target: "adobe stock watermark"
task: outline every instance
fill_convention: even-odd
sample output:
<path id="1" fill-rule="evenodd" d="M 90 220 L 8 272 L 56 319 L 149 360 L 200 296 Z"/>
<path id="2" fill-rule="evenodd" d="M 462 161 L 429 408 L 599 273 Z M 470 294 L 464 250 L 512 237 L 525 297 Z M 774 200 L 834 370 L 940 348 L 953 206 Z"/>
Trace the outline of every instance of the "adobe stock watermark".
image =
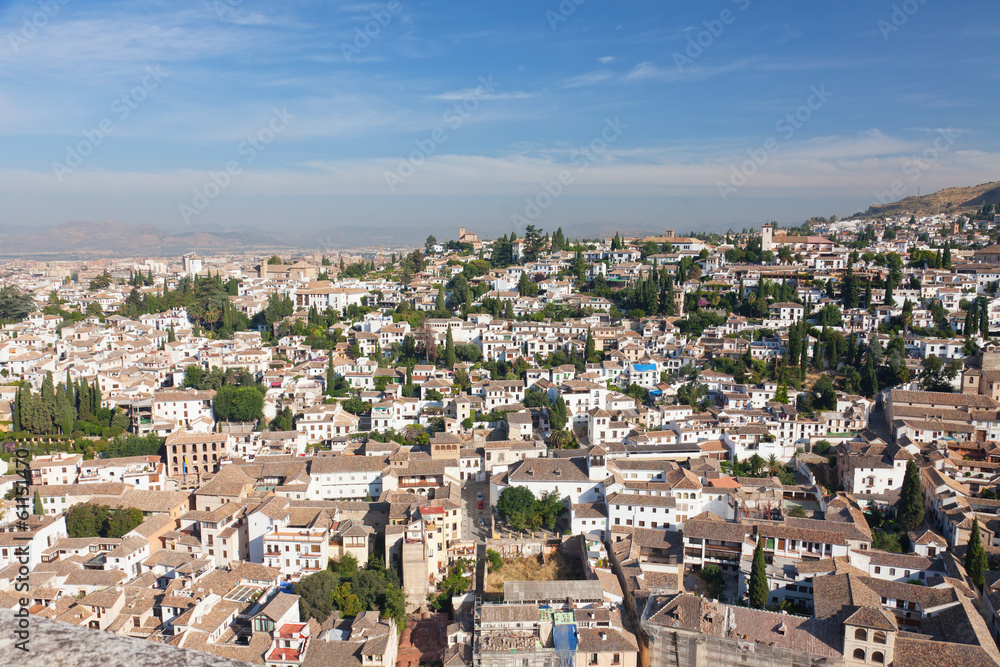
<path id="1" fill-rule="evenodd" d="M 614 119 L 606 119 L 601 132 L 589 144 L 579 147 L 571 153 L 570 160 L 575 169 L 561 169 L 553 181 L 542 181 L 540 191 L 532 197 L 525 197 L 525 206 L 522 214 L 515 213 L 511 214 L 511 221 L 515 231 L 519 231 L 518 225 L 523 227 L 535 221 L 565 192 L 566 188 L 575 182 L 576 175 L 584 172 L 595 162 L 606 153 L 628 127 L 617 115 Z"/>
<path id="2" fill-rule="evenodd" d="M 40 0 L 37 2 L 38 10 L 29 15 L 22 16 L 20 28 L 16 31 L 8 31 L 8 41 L 15 55 L 43 29 L 48 26 L 50 21 L 58 15 L 62 7 L 68 4 L 69 0 Z"/>
<path id="3" fill-rule="evenodd" d="M 683 53 L 675 51 L 672 56 L 677 73 L 682 73 L 685 66 L 693 65 L 698 58 L 715 43 L 716 39 L 722 35 L 726 27 L 734 23 L 739 15 L 729 8 L 724 8 L 717 18 L 702 21 L 703 29 L 692 35 L 688 35 L 686 48 Z M 750 6 L 752 0 L 730 0 L 742 13 Z"/>
<path id="4" fill-rule="evenodd" d="M 561 0 L 555 11 L 550 9 L 545 12 L 545 17 L 552 30 L 555 31 L 559 24 L 566 22 L 575 12 L 578 7 L 586 2 L 586 0 Z"/>
<path id="5" fill-rule="evenodd" d="M 237 146 L 236 152 L 243 159 L 226 162 L 225 169 L 215 172 L 209 172 L 209 177 L 202 186 L 194 188 L 190 203 L 179 203 L 179 212 L 186 225 L 190 223 L 192 218 L 201 214 L 232 182 L 235 177 L 242 173 L 244 166 L 250 163 L 275 140 L 276 136 L 283 132 L 297 116 L 288 112 L 287 108 L 279 109 L 273 107 L 271 116 L 262 128 L 249 136 Z"/>
<path id="6" fill-rule="evenodd" d="M 770 136 L 757 147 L 747 149 L 746 153 L 748 158 L 738 165 L 732 165 L 728 181 L 717 181 L 716 185 L 719 195 L 724 202 L 746 184 L 769 160 L 770 156 L 779 150 L 782 141 L 787 141 L 812 118 L 813 114 L 821 109 L 833 95 L 824 84 L 810 87 L 810 93 L 805 102 L 776 121 L 774 127 L 779 137 Z"/>
<path id="7" fill-rule="evenodd" d="M 229 10 L 235 9 L 239 7 L 243 4 L 243 0 L 214 0 L 213 5 L 219 19 L 224 21 L 226 18 L 225 13 Z"/>
<path id="8" fill-rule="evenodd" d="M 909 177 L 910 184 L 915 185 L 925 173 L 947 153 L 953 150 L 958 133 L 951 128 L 939 129 L 933 143 L 918 154 L 914 154 L 905 160 L 901 170 L 904 175 Z M 872 205 L 884 205 L 895 202 L 908 192 L 909 188 L 903 179 L 896 179 L 890 185 L 888 190 L 873 192 L 875 200 Z"/>
<path id="9" fill-rule="evenodd" d="M 396 169 L 384 172 L 384 178 L 390 191 L 394 193 L 397 187 L 402 184 L 411 176 L 432 156 L 437 152 L 439 146 L 448 141 L 448 134 L 445 127 L 437 127 L 425 138 L 413 140 L 416 147 L 408 156 L 400 157 Z M 478 77 L 479 85 L 461 100 L 457 102 L 442 115 L 442 122 L 452 131 L 459 129 L 463 124 L 479 107 L 481 102 L 493 94 L 501 84 L 493 80 L 492 75 Z"/>
<path id="10" fill-rule="evenodd" d="M 376 39 L 381 35 L 383 30 L 390 25 L 394 17 L 402 12 L 404 6 L 397 0 L 391 0 L 382 8 L 370 10 L 371 19 L 362 26 L 355 26 L 353 39 L 350 43 L 343 41 L 339 45 L 346 62 L 351 63 L 354 57 L 358 56 Z"/>
<path id="11" fill-rule="evenodd" d="M 81 131 L 83 139 L 74 144 L 67 145 L 63 162 L 54 161 L 52 165 L 54 174 L 60 183 L 105 141 L 104 140 L 118 129 L 116 122 L 123 122 L 149 97 L 150 93 L 158 88 L 166 76 L 161 70 L 159 65 L 145 67 L 146 73 L 137 85 L 114 99 L 110 106 L 111 116 L 107 116 L 100 120 L 94 128 Z"/>
<path id="12" fill-rule="evenodd" d="M 919 10 L 929 0 L 903 0 L 902 2 L 892 5 L 892 10 L 887 18 L 881 18 L 875 23 L 882 36 L 883 40 L 887 42 L 892 34 L 899 31 Z"/>

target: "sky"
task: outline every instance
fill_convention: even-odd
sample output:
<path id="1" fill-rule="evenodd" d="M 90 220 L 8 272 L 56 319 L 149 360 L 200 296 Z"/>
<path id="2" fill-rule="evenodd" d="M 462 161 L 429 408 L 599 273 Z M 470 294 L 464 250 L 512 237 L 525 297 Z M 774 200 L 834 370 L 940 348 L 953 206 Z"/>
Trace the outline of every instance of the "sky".
<path id="1" fill-rule="evenodd" d="M 835 3 L 735 0 L 702 2 L 563 0 L 333 2 L 240 0 L 93 2 L 86 0 L 0 1 L 0 228 L 40 228 L 74 220 L 148 223 L 170 230 L 249 227 L 319 245 L 348 229 L 359 245 L 385 228 L 396 239 L 469 227 L 487 238 L 532 224 L 549 231 L 561 226 L 575 236 L 621 230 L 720 230 L 865 210 L 870 204 L 948 187 L 1000 180 L 1000 69 L 1000 6 L 994 0 L 845 0 Z"/>

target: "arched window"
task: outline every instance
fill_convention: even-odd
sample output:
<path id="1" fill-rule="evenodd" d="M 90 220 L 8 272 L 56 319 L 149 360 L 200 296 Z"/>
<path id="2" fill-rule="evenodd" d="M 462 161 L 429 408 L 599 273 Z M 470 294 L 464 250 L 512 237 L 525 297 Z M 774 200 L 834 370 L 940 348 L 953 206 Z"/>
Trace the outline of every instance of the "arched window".
<path id="1" fill-rule="evenodd" d="M 862 641 L 867 641 L 867 630 L 861 628 L 857 628 L 855 632 L 855 639 Z"/>
<path id="2" fill-rule="evenodd" d="M 887 643 L 886 633 L 881 631 L 875 631 L 873 639 L 874 643 L 883 644 L 883 645 Z"/>
<path id="3" fill-rule="evenodd" d="M 880 664 L 884 664 L 884 656 L 882 652 L 874 651 L 871 657 L 873 663 Z"/>
<path id="4" fill-rule="evenodd" d="M 859 648 L 854 650 L 853 657 L 856 660 L 864 661 L 866 657 L 865 651 Z"/>

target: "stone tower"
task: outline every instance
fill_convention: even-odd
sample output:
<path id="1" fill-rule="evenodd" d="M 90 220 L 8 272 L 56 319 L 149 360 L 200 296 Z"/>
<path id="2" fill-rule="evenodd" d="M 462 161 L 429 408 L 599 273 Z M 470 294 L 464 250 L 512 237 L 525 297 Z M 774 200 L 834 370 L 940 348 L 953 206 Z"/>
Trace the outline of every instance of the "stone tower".
<path id="1" fill-rule="evenodd" d="M 772 251 L 774 247 L 773 235 L 774 231 L 773 225 L 769 223 L 762 226 L 762 242 L 761 247 L 762 251 Z"/>

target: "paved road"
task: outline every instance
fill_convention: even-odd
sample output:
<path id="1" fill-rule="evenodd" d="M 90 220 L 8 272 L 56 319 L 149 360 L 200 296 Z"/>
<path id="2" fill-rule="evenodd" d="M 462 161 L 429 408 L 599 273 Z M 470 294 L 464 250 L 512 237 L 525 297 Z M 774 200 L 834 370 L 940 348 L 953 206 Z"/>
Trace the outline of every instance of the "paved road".
<path id="1" fill-rule="evenodd" d="M 488 502 L 488 489 L 489 483 L 485 481 L 481 482 L 466 480 L 462 490 L 462 503 L 463 517 L 462 540 L 482 541 L 487 532 L 487 528 L 478 526 L 480 518 L 488 525 L 492 509 Z M 484 505 L 483 510 L 478 510 L 478 493 L 483 493 Z"/>

